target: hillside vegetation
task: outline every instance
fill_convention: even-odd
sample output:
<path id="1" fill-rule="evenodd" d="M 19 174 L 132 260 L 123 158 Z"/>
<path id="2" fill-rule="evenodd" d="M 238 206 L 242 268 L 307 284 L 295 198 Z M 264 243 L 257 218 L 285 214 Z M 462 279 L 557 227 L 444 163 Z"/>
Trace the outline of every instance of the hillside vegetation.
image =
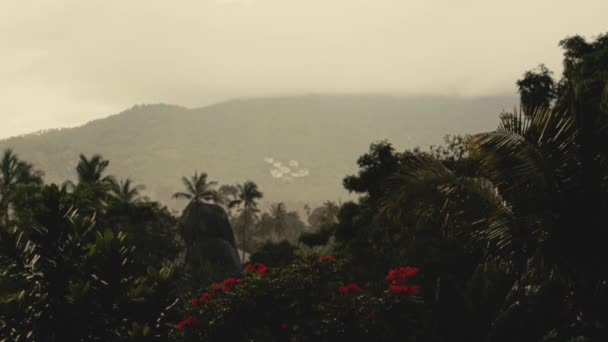
<path id="1" fill-rule="evenodd" d="M 11 148 L 19 155 L 39 169 L 45 170 L 45 179 L 52 182 L 75 178 L 74 169 L 80 153 L 89 154 L 99 153 L 111 161 L 110 171 L 121 178 L 134 177 L 137 182 L 147 184 L 146 195 L 176 208 L 183 204 L 171 199 L 172 192 L 179 185 L 179 177 L 196 169 L 206 171 L 212 179 L 228 184 L 253 178 L 265 191 L 266 197 L 300 207 L 307 203 L 320 203 L 328 199 L 346 199 L 347 195 L 341 185 L 342 176 L 356 171 L 353 162 L 371 141 L 388 139 L 399 149 L 428 146 L 441 143 L 445 134 L 463 134 L 490 130 L 495 128 L 499 112 L 513 108 L 518 100 L 510 97 L 465 98 L 420 96 L 416 97 L 375 95 L 303 96 L 239 99 L 200 108 L 192 109 L 171 105 L 148 105 L 136 106 L 119 114 L 88 123 L 80 127 L 27 135 L 0 141 L 0 149 Z M 271 164 L 269 158 L 289 168 L 296 177 L 289 177 Z"/>

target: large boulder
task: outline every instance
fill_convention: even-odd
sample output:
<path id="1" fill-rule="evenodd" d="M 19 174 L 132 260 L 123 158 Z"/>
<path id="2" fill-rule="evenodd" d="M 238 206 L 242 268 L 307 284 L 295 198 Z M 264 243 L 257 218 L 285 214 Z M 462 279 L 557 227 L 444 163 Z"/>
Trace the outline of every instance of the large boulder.
<path id="1" fill-rule="evenodd" d="M 186 245 L 185 262 L 191 267 L 197 268 L 197 266 L 210 265 L 212 269 L 212 277 L 214 281 L 219 280 L 227 276 L 232 276 L 238 274 L 241 269 L 241 264 L 237 253 L 235 241 L 232 229 L 227 215 L 223 208 L 216 205 L 198 202 L 191 202 L 184 210 L 180 223 L 181 233 Z"/>

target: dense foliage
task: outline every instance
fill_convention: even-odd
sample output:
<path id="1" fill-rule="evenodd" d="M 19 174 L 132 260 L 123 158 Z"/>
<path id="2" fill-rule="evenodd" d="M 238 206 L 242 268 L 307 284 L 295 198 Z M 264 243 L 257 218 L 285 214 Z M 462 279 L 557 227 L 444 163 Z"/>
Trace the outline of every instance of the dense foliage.
<path id="1" fill-rule="evenodd" d="M 214 284 L 192 300 L 188 316 L 176 325 L 177 330 L 184 331 L 187 340 L 228 341 L 392 341 L 397 339 L 401 341 L 416 341 L 422 304 L 417 295 L 420 290 L 416 282 L 418 268 L 408 267 L 391 270 L 385 278 L 386 290 L 375 295 L 351 280 L 348 273 L 342 272 L 334 257 L 330 256 L 316 258 L 310 257 L 284 267 L 271 269 L 261 263 L 247 264 L 243 278 L 229 278 L 218 284 Z"/>
<path id="2" fill-rule="evenodd" d="M 520 110 L 501 114 L 496 131 L 446 137 L 443 145 L 397 151 L 389 141 L 377 141 L 357 160 L 358 172 L 344 178 L 343 187 L 360 198 L 343 203 L 327 202 L 317 208 L 305 208 L 306 218 L 284 203 L 275 203 L 265 213 L 257 207 L 264 195 L 255 182 L 220 186 L 203 172 L 182 180 L 185 189 L 174 196 L 189 201 L 180 218 L 161 205 L 142 196 L 143 187 L 128 179 L 119 181 L 107 173 L 111 162 L 98 155 L 80 157 L 73 181 L 60 186 L 43 182 L 43 173 L 8 149 L 0 161 L 0 341 L 318 341 L 608 341 L 608 269 L 601 264 L 607 258 L 608 180 L 608 34 L 589 42 L 578 36 L 563 39 L 564 69 L 559 80 L 544 66 L 528 72 L 517 82 L 522 105 Z"/>

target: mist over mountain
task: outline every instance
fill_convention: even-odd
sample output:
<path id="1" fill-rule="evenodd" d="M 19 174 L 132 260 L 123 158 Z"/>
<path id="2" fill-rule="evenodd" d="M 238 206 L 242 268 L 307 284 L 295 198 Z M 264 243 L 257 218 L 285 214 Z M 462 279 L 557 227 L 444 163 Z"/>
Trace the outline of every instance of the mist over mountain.
<path id="1" fill-rule="evenodd" d="M 190 109 L 173 105 L 139 105 L 112 116 L 90 122 L 80 127 L 49 131 L 1 140 L 0 149 L 12 148 L 20 157 L 46 172 L 46 181 L 58 182 L 75 178 L 75 168 L 80 152 L 88 155 L 99 153 L 111 161 L 109 172 L 119 178 L 134 177 L 136 182 L 147 185 L 146 194 L 174 208 L 181 208 L 181 203 L 171 199 L 172 193 L 181 188 L 180 177 L 192 175 L 195 170 L 208 173 L 210 179 L 225 183 L 234 183 L 250 179 L 258 183 L 267 202 L 319 203 L 325 200 L 345 199 L 348 195 L 342 188 L 342 177 L 356 171 L 356 158 L 367 150 L 371 141 L 387 139 L 399 150 L 418 146 L 425 149 L 434 144 L 440 144 L 444 135 L 487 131 L 495 128 L 498 116 L 502 111 L 511 109 L 518 103 L 514 97 L 504 96 L 472 98 L 435 96 L 349 95 L 308 95 L 300 96 L 237 99 L 199 108 Z"/>

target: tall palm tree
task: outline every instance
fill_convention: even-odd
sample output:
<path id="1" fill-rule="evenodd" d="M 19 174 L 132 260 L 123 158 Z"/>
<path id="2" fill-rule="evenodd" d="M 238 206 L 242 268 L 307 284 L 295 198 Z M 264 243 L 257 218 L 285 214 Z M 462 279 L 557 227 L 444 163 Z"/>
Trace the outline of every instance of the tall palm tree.
<path id="1" fill-rule="evenodd" d="M 104 174 L 109 165 L 109 161 L 104 159 L 101 155 L 97 154 L 93 155 L 89 160 L 85 155 L 81 154 L 79 162 L 76 168 L 78 179 L 79 184 L 112 184 L 114 180 L 112 176 L 104 176 Z"/>
<path id="2" fill-rule="evenodd" d="M 2 196 L 2 206 L 5 223 L 5 228 L 8 229 L 9 225 L 10 192 L 11 189 L 16 180 L 19 167 L 19 160 L 12 150 L 8 149 L 4 151 L 4 153 L 0 165 L 0 193 Z"/>
<path id="3" fill-rule="evenodd" d="M 215 181 L 207 182 L 208 175 L 204 172 L 199 175 L 195 170 L 195 174 L 189 179 L 186 177 L 182 177 L 182 181 L 186 189 L 186 192 L 178 192 L 174 193 L 173 198 L 178 199 L 188 199 L 190 203 L 207 201 L 216 203 L 220 201 L 219 193 L 213 188 L 218 184 Z"/>
<path id="4" fill-rule="evenodd" d="M 497 131 L 471 136 L 466 143 L 470 158 L 478 165 L 479 177 L 467 177 L 454 174 L 440 162 L 424 155 L 412 157 L 392 180 L 382 209 L 394 219 L 408 211 L 428 220 L 433 220 L 444 229 L 450 228 L 461 234 L 468 234 L 470 241 L 482 251 L 488 260 L 495 261 L 514 276 L 513 295 L 505 300 L 502 319 L 510 320 L 522 302 L 535 302 L 530 290 L 540 298 L 557 287 L 572 295 L 569 300 L 557 297 L 551 300 L 556 303 L 575 300 L 589 318 L 600 312 L 597 296 L 607 280 L 607 271 L 593 266 L 595 260 L 604 260 L 607 254 L 602 244 L 604 231 L 601 227 L 608 219 L 606 215 L 608 200 L 605 189 L 607 156 L 599 151 L 600 146 L 586 146 L 606 134 L 606 125 L 598 125 L 593 129 L 583 124 L 585 118 L 574 96 L 568 105 L 559 104 L 553 108 L 536 108 L 533 114 L 516 113 L 503 117 Z M 574 322 L 578 313 L 556 307 L 555 312 L 566 312 Z M 465 221 L 472 230 L 468 232 L 458 229 L 465 227 Z M 548 319 L 545 328 L 552 329 Z M 595 151 L 591 156 L 585 154 Z"/>
<path id="5" fill-rule="evenodd" d="M 233 214 L 230 205 L 231 201 L 238 199 L 239 190 L 236 185 L 230 185 L 226 184 L 219 187 L 218 192 L 220 197 L 220 201 L 219 201 L 224 208 L 228 215 L 231 220 L 233 219 Z"/>
<path id="6" fill-rule="evenodd" d="M 121 180 L 120 182 L 113 182 L 111 190 L 110 195 L 112 199 L 121 204 L 128 205 L 139 203 L 143 199 L 139 193 L 144 190 L 146 186 L 140 185 L 135 185 L 133 181 L 129 178 L 125 180 Z"/>
<path id="7" fill-rule="evenodd" d="M 78 183 L 76 184 L 69 180 L 64 183 L 64 186 L 71 188 L 79 202 L 86 207 L 95 210 L 101 210 L 106 207 L 110 198 L 110 192 L 115 182 L 114 176 L 106 175 L 106 171 L 110 163 L 109 161 L 104 159 L 101 155 L 96 154 L 89 158 L 81 154 L 76 168 Z"/>
<path id="8" fill-rule="evenodd" d="M 238 198 L 229 203 L 229 207 L 235 207 L 243 211 L 243 219 L 244 217 L 242 235 L 242 247 L 243 251 L 242 256 L 242 262 L 245 263 L 245 253 L 247 246 L 247 232 L 253 222 L 252 221 L 252 216 L 257 210 L 257 201 L 263 197 L 263 193 L 259 191 L 257 184 L 252 181 L 246 181 L 245 183 L 237 185 L 238 193 Z"/>
<path id="9" fill-rule="evenodd" d="M 18 156 L 10 149 L 6 149 L 4 152 L 0 161 L 0 193 L 5 227 L 8 228 L 10 221 L 9 212 L 12 199 L 12 194 L 17 184 L 38 184 L 42 183 L 42 172 L 34 170 L 33 166 L 26 162 L 19 160 Z"/>
<path id="10" fill-rule="evenodd" d="M 278 202 L 280 203 L 273 204 L 270 209 L 270 214 L 273 220 L 273 229 L 276 235 L 278 240 L 281 240 L 285 236 L 287 229 L 287 221 L 286 223 L 287 215 L 286 205 L 282 202 Z"/>

